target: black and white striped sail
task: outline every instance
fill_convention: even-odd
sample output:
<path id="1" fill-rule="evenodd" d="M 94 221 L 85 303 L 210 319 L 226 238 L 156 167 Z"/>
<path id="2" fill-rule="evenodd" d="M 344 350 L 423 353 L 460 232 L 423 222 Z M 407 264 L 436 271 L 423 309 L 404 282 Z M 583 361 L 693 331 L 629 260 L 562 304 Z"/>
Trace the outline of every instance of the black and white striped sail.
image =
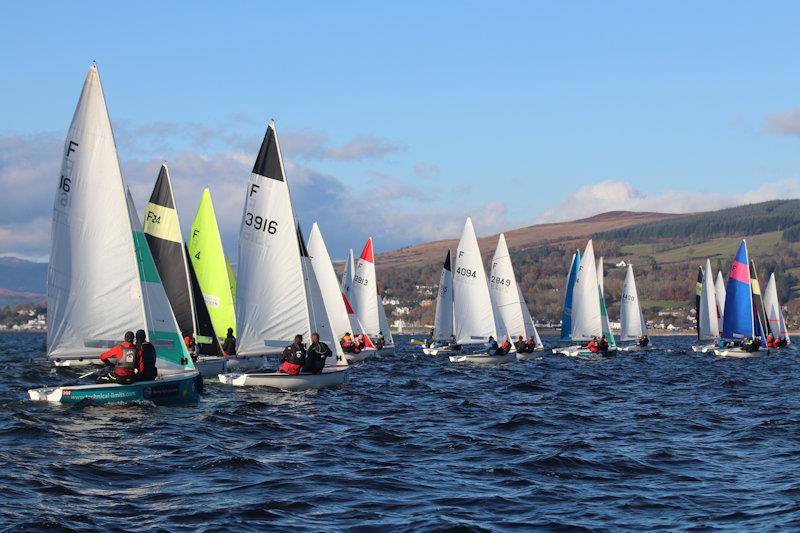
<path id="1" fill-rule="evenodd" d="M 66 139 L 54 205 L 48 279 L 48 356 L 55 357 L 96 355 L 117 343 L 125 331 L 144 326 L 142 294 L 124 185 L 109 117 L 97 67 L 91 64 Z"/>
<path id="2" fill-rule="evenodd" d="M 268 127 L 247 185 L 239 237 L 237 275 L 236 323 L 238 328 L 237 353 L 243 355 L 274 353 L 290 343 L 295 335 L 300 334 L 307 340 L 310 334 L 310 326 L 304 273 L 298 246 L 298 239 L 289 191 L 274 123 Z"/>
<path id="3" fill-rule="evenodd" d="M 201 353 L 219 355 L 221 351 L 198 283 L 191 264 L 181 231 L 168 168 L 164 163 L 160 169 L 157 179 L 145 211 L 143 229 L 151 252 L 182 335 L 196 338 Z"/>
<path id="4" fill-rule="evenodd" d="M 443 265 L 440 277 L 439 289 L 437 295 L 434 323 L 434 340 L 448 340 L 454 333 L 453 280 L 451 266 L 451 253 L 448 249 L 445 261 Z"/>
<path id="5" fill-rule="evenodd" d="M 497 336 L 495 317 L 487 283 L 485 271 L 472 221 L 468 216 L 456 253 L 455 268 L 453 275 L 454 309 L 454 325 L 457 342 L 461 344 L 472 344 L 485 342 L 489 336 Z"/>

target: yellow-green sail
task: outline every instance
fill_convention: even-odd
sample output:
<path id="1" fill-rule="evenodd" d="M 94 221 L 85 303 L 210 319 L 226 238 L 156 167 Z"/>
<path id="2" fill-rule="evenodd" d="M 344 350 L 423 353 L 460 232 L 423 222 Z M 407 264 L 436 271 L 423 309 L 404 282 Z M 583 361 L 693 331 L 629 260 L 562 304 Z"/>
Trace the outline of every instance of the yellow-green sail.
<path id="1" fill-rule="evenodd" d="M 226 255 L 226 263 L 230 286 L 231 291 L 234 304 L 235 306 L 236 298 L 236 281 L 234 272 L 229 259 Z"/>
<path id="2" fill-rule="evenodd" d="M 229 276 L 229 266 L 223 248 L 209 189 L 205 188 L 195 217 L 191 227 L 189 245 L 189 254 L 217 336 L 224 339 L 228 328 L 232 328 L 236 336 L 235 313 L 231 282 Z"/>

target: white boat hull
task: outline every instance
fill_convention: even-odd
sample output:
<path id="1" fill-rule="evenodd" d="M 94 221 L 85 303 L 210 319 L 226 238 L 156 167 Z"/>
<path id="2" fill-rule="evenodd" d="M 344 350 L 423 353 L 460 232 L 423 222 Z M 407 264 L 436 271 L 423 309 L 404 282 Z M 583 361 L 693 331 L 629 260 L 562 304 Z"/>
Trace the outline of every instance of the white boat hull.
<path id="1" fill-rule="evenodd" d="M 446 345 L 441 347 L 431 348 L 423 347 L 422 350 L 425 355 L 429 355 L 433 356 L 440 355 L 447 355 L 456 353 L 462 350 L 455 350 Z"/>
<path id="2" fill-rule="evenodd" d="M 256 373 L 244 374 L 234 373 L 222 374 L 218 375 L 220 383 L 241 387 L 254 386 L 286 391 L 299 391 L 339 386 L 347 383 L 349 379 L 349 366 L 338 366 L 326 367 L 321 374 L 309 374 L 303 373 L 295 375 L 276 373 Z"/>
<path id="3" fill-rule="evenodd" d="M 552 353 L 564 355 L 570 357 L 575 357 L 592 358 L 613 356 L 617 354 L 618 348 L 616 347 L 611 347 L 605 352 L 592 352 L 587 348 L 580 345 L 573 345 L 554 349 Z"/>
<path id="4" fill-rule="evenodd" d="M 489 364 L 491 365 L 496 364 L 500 364 L 512 362 L 516 360 L 516 353 L 509 353 L 504 355 L 474 354 L 451 355 L 449 358 L 450 362 L 457 363 Z"/>
<path id="5" fill-rule="evenodd" d="M 621 346 L 618 347 L 618 351 L 629 352 L 638 352 L 651 351 L 657 348 L 649 344 L 646 346 L 631 345 Z"/>
<path id="6" fill-rule="evenodd" d="M 349 363 L 351 363 L 363 361 L 374 355 L 379 352 L 373 348 L 365 348 L 359 353 L 344 353 L 345 357 Z"/>
<path id="7" fill-rule="evenodd" d="M 376 349 L 376 354 L 381 355 L 394 355 L 395 353 L 395 345 L 393 344 L 387 344 L 385 345 L 380 350 Z"/>
<path id="8" fill-rule="evenodd" d="M 541 358 L 544 351 L 544 348 L 534 349 L 534 352 L 516 353 L 516 359 L 521 361 L 524 360 L 536 360 Z"/>
<path id="9" fill-rule="evenodd" d="M 691 347 L 692 351 L 698 353 L 704 353 L 713 352 L 715 348 L 715 345 L 711 344 L 707 344 L 703 345 L 693 344 Z"/>
<path id="10" fill-rule="evenodd" d="M 733 347 L 729 348 L 720 348 L 714 349 L 714 354 L 719 357 L 732 358 L 748 358 L 761 356 L 769 354 L 769 350 L 760 349 L 754 352 L 748 352 L 739 347 Z"/>

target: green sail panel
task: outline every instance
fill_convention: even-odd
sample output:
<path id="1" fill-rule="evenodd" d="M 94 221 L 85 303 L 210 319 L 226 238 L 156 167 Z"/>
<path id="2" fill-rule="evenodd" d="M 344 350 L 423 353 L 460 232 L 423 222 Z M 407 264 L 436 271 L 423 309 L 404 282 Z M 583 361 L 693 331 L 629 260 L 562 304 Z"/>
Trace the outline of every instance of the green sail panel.
<path id="1" fill-rule="evenodd" d="M 230 260 L 226 255 L 226 265 L 228 274 L 232 297 L 235 306 L 236 298 L 236 280 L 234 272 Z"/>
<path id="2" fill-rule="evenodd" d="M 205 188 L 194 220 L 192 224 L 189 242 L 189 255 L 217 336 L 221 339 L 225 336 L 228 328 L 233 328 L 235 336 L 236 329 L 234 303 L 227 263 L 209 190 Z"/>

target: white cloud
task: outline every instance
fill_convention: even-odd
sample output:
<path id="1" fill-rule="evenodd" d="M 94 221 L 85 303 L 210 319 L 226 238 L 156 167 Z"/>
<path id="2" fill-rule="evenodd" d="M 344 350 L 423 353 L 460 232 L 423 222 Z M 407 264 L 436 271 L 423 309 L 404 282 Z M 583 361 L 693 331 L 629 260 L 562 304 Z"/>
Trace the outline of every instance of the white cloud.
<path id="1" fill-rule="evenodd" d="M 611 211 L 643 211 L 673 213 L 684 213 L 715 210 L 733 206 L 776 199 L 796 198 L 800 197 L 800 179 L 790 178 L 766 183 L 750 191 L 736 195 L 713 192 L 691 192 L 669 191 L 656 195 L 648 195 L 626 182 L 614 180 L 607 180 L 591 185 L 583 186 L 560 202 L 557 206 L 544 212 L 535 219 L 536 222 L 552 222 L 573 220 L 577 218 L 585 218 L 598 214 Z"/>
<path id="2" fill-rule="evenodd" d="M 800 136 L 800 109 L 769 114 L 765 117 L 764 124 L 764 128 L 767 132 L 772 133 L 796 136 Z"/>

